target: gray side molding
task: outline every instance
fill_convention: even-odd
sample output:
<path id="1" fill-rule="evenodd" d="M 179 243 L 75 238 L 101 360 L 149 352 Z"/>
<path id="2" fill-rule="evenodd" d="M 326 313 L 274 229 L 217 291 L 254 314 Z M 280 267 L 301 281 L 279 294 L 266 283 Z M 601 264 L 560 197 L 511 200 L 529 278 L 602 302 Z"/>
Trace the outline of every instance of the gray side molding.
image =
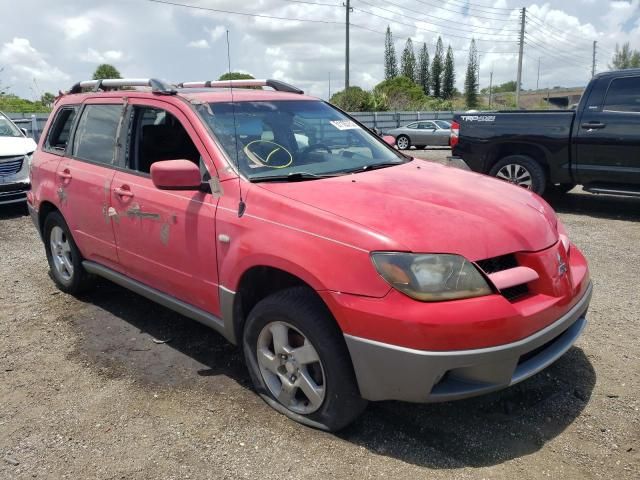
<path id="1" fill-rule="evenodd" d="M 235 335 L 233 332 L 233 325 L 232 318 L 228 319 L 230 324 L 227 326 L 225 321 L 199 308 L 182 301 L 119 273 L 111 269 L 97 263 L 84 260 L 82 264 L 86 271 L 90 273 L 104 278 L 132 291 L 174 311 L 213 329 L 235 344 Z M 231 299 L 224 302 L 230 302 L 233 306 L 233 295 L 231 295 Z"/>

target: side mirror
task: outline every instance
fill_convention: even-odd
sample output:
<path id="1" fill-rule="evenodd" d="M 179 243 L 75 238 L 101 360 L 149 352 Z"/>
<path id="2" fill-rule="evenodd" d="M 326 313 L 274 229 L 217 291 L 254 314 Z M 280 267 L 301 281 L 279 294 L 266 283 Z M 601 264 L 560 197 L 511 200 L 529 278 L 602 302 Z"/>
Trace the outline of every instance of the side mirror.
<path id="1" fill-rule="evenodd" d="M 396 140 L 394 136 L 389 135 L 385 135 L 381 138 L 389 145 L 392 146 L 392 147 L 396 145 Z"/>
<path id="2" fill-rule="evenodd" d="M 189 160 L 179 159 L 181 160 L 173 160 L 159 161 L 152 164 L 150 171 L 152 180 L 155 186 L 160 189 L 175 190 L 196 190 L 201 188 L 201 175 L 199 167 Z"/>
<path id="3" fill-rule="evenodd" d="M 20 128 L 20 129 L 24 135 L 24 136 L 28 136 L 26 137 L 30 136 L 28 134 L 28 130 L 25 128 Z"/>

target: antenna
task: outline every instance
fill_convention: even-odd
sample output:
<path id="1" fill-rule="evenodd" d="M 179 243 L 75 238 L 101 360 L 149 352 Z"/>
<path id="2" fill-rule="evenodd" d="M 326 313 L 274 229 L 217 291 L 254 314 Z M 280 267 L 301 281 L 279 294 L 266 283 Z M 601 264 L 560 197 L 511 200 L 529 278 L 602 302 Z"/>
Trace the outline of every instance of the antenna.
<path id="1" fill-rule="evenodd" d="M 242 217 L 246 209 L 246 205 L 243 200 L 242 193 L 242 187 L 241 183 L 239 161 L 237 128 L 235 107 L 233 91 L 233 83 L 231 78 L 229 78 L 229 84 L 234 128 L 235 150 L 236 167 L 238 176 L 239 197 L 240 197 L 238 209 L 238 217 Z M 230 52 L 229 29 L 226 32 L 227 49 L 228 63 L 228 72 L 230 77 L 231 71 Z"/>

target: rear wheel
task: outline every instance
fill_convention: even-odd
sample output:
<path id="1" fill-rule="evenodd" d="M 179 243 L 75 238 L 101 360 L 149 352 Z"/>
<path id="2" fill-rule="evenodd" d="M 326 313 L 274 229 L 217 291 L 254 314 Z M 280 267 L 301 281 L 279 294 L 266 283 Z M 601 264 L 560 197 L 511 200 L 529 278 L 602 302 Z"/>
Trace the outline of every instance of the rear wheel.
<path id="1" fill-rule="evenodd" d="M 326 307 L 314 293 L 306 288 L 297 287 L 276 293 L 259 302 L 250 313 L 243 332 L 243 350 L 248 369 L 257 392 L 270 406 L 294 420 L 312 427 L 332 431 L 341 429 L 357 418 L 366 406 L 366 402 L 360 397 L 351 362 L 343 337 Z"/>
<path id="2" fill-rule="evenodd" d="M 402 150 L 406 150 L 410 148 L 411 144 L 410 138 L 405 135 L 401 135 L 397 137 L 396 142 L 398 149 Z"/>
<path id="3" fill-rule="evenodd" d="M 74 294 L 80 293 L 93 285 L 93 277 L 88 274 L 82 266 L 82 257 L 72 237 L 69 229 L 62 215 L 58 212 L 54 211 L 47 216 L 44 223 L 44 236 L 45 248 L 52 278 L 59 289 L 67 293 Z"/>
<path id="4" fill-rule="evenodd" d="M 530 157 L 523 155 L 510 155 L 500 160 L 493 166 L 489 172 L 490 175 L 513 184 L 532 191 L 540 195 L 544 192 L 546 184 L 546 176 L 542 167 L 534 160 Z"/>

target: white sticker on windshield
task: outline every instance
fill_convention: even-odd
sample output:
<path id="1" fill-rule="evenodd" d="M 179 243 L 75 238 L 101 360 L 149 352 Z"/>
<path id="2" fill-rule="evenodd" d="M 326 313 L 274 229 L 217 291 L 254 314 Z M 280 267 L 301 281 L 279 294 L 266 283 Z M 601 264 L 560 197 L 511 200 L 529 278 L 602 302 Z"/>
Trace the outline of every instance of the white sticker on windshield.
<path id="1" fill-rule="evenodd" d="M 346 120 L 342 121 L 332 121 L 330 122 L 333 126 L 339 130 L 346 130 L 359 129 L 360 127 L 354 122 L 350 120 Z"/>

